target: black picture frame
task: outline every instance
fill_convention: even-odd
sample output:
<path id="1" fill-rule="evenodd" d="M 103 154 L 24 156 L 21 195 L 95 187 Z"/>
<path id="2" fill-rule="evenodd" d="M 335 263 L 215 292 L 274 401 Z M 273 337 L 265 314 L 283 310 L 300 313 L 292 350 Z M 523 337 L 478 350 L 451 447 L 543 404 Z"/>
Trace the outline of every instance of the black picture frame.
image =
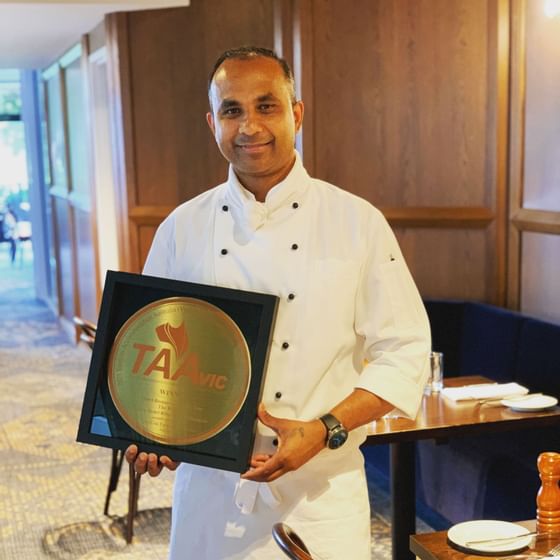
<path id="1" fill-rule="evenodd" d="M 77 436 L 77 441 L 115 449 L 125 449 L 131 444 L 136 444 L 140 450 L 168 456 L 173 460 L 241 473 L 248 469 L 256 431 L 257 408 L 261 398 L 269 351 L 278 305 L 278 297 L 273 295 L 186 282 L 124 272 L 108 271 L 106 277 Z M 251 377 L 246 398 L 236 416 L 226 428 L 207 440 L 190 445 L 171 445 L 159 443 L 140 434 L 125 422 L 112 401 L 108 388 L 108 362 L 113 343 L 121 327 L 134 314 L 151 303 L 171 297 L 189 297 L 207 302 L 219 308 L 235 322 L 246 340 L 250 355 Z"/>

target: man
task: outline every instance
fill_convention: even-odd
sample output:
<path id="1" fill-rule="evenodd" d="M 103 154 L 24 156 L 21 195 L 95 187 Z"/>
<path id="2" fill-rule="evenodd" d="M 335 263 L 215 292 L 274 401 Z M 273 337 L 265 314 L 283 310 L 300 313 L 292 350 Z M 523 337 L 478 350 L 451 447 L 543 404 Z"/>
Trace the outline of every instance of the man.
<path id="1" fill-rule="evenodd" d="M 178 207 L 159 227 L 145 266 L 145 274 L 275 294 L 280 300 L 259 416 L 259 428 L 250 470 L 242 475 L 190 465 L 179 466 L 174 491 L 170 554 L 171 559 L 221 560 L 272 559 L 282 555 L 271 537 L 272 524 L 282 520 L 294 529 L 319 559 L 370 559 L 370 512 L 362 456 L 358 448 L 365 438 L 364 425 L 396 408 L 409 418 L 416 415 L 426 377 L 430 339 L 425 311 L 392 232 L 379 212 L 367 202 L 329 184 L 309 177 L 294 149 L 295 136 L 302 124 L 304 105 L 295 99 L 293 77 L 286 63 L 269 50 L 247 47 L 225 52 L 216 63 L 209 82 L 210 111 L 206 118 L 221 152 L 231 165 L 227 182 Z M 138 472 L 158 475 L 163 467 L 175 469 L 177 465 L 168 458 L 140 452 L 132 445 L 126 453 Z"/>
<path id="2" fill-rule="evenodd" d="M 18 228 L 17 220 L 16 215 L 11 206 L 9 204 L 5 214 L 4 212 L 3 223 L 3 234 L 4 238 L 10 242 L 10 259 L 13 265 L 15 261 L 17 248 L 18 238 L 17 228 Z"/>

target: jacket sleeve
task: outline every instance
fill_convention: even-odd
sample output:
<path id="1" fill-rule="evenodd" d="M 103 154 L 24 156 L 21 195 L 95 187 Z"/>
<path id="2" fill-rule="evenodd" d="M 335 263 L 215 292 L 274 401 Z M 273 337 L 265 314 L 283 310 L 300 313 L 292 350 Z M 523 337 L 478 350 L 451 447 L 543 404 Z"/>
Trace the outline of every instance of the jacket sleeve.
<path id="1" fill-rule="evenodd" d="M 358 334 L 364 338 L 364 355 L 366 363 L 360 377 L 357 387 L 371 392 L 391 403 L 406 416 L 414 419 L 420 406 L 423 390 L 428 374 L 431 339 L 429 323 L 423 303 L 403 257 L 395 237 L 384 217 L 375 209 L 369 224 L 367 250 L 357 292 L 355 328 Z"/>

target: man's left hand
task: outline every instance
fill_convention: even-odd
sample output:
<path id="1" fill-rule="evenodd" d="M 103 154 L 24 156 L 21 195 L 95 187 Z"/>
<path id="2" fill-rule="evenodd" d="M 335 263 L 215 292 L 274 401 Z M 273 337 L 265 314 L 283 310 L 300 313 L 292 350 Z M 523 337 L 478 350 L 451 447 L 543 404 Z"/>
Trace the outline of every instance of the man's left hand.
<path id="1" fill-rule="evenodd" d="M 278 436 L 278 451 L 273 455 L 256 455 L 252 458 L 251 467 L 246 473 L 242 474 L 240 478 L 262 482 L 270 482 L 289 472 L 297 469 L 308 461 L 325 447 L 326 429 L 321 420 L 303 421 L 292 420 L 275 417 L 268 413 L 261 403 L 258 412 L 258 418 L 266 426 L 275 431 Z"/>

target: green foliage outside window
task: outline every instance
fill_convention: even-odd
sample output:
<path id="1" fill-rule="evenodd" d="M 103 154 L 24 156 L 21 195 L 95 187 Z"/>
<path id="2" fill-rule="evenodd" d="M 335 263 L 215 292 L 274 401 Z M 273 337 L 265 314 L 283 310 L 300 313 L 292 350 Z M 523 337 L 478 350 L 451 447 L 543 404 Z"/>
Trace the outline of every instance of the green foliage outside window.
<path id="1" fill-rule="evenodd" d="M 21 113 L 21 102 L 20 87 L 18 83 L 0 83 L 0 120 L 4 120 L 8 117 L 20 117 Z"/>
<path id="2" fill-rule="evenodd" d="M 0 73 L 0 213 L 9 203 L 17 213 L 24 211 L 26 207 L 28 184 L 25 145 L 24 125 L 21 119 L 21 98 L 20 83 L 11 77 L 7 78 Z M 22 220 L 24 215 L 18 215 Z"/>

